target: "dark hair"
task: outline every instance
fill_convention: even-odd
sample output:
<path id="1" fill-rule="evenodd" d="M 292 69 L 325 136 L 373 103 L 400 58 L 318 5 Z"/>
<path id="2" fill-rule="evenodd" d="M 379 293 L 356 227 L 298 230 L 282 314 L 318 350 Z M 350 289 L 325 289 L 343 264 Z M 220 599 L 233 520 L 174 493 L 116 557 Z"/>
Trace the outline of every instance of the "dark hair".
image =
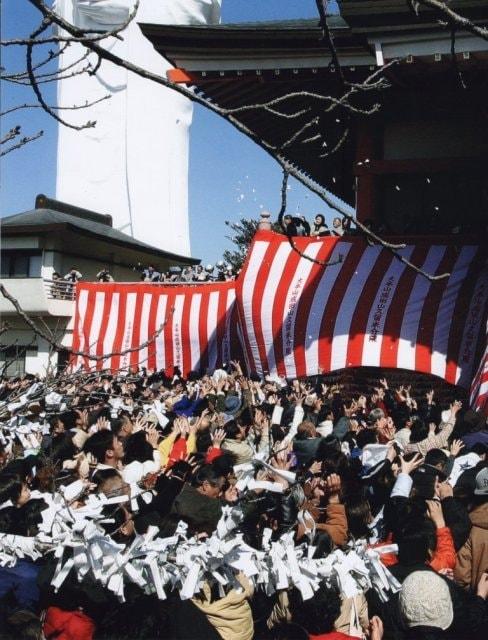
<path id="1" fill-rule="evenodd" d="M 371 519 L 371 512 L 370 505 L 367 499 L 360 496 L 351 496 L 346 499 L 345 506 L 349 533 L 355 538 L 368 538 L 370 534 L 370 530 L 368 525 Z"/>
<path id="2" fill-rule="evenodd" d="M 211 464 L 213 468 L 218 476 L 228 476 L 232 472 L 233 468 L 237 461 L 236 455 L 230 451 L 224 451 L 221 455 L 214 459 Z"/>
<path id="3" fill-rule="evenodd" d="M 95 433 L 89 437 L 84 446 L 84 451 L 93 455 L 100 464 L 104 462 L 107 451 L 113 449 L 113 443 L 114 435 L 111 430 L 104 429 Z"/>
<path id="4" fill-rule="evenodd" d="M 17 509 L 14 507 L 6 507 L 0 510 L 0 533 L 9 534 L 15 533 L 16 519 L 16 515 Z"/>
<path id="5" fill-rule="evenodd" d="M 429 558 L 429 551 L 433 551 L 436 546 L 436 538 L 435 527 L 432 521 L 424 517 L 415 516 L 409 519 L 399 532 L 396 541 L 398 545 L 398 557 L 400 564 L 409 566 L 417 564 L 424 564 Z"/>
<path id="6" fill-rule="evenodd" d="M 318 530 L 313 540 L 313 545 L 315 549 L 313 556 L 313 559 L 326 558 L 334 549 L 334 543 L 328 532 L 324 530 Z"/>
<path id="7" fill-rule="evenodd" d="M 423 440 L 428 437 L 429 432 L 429 428 L 419 417 L 415 417 L 412 421 L 410 437 L 410 443 L 417 443 Z"/>
<path id="8" fill-rule="evenodd" d="M 212 445 L 212 437 L 209 429 L 207 429 L 197 432 L 196 441 L 197 451 L 205 454 Z"/>
<path id="9" fill-rule="evenodd" d="M 377 421 L 385 416 L 385 414 L 383 410 L 379 408 L 375 408 L 370 411 L 370 412 L 367 418 L 367 424 L 372 427 L 374 426 Z"/>
<path id="10" fill-rule="evenodd" d="M 320 214 L 316 214 L 315 218 L 314 219 L 314 224 L 316 218 L 320 217 L 321 218 L 321 222 L 317 224 L 321 225 L 325 225 L 325 219 L 324 215 Z"/>
<path id="11" fill-rule="evenodd" d="M 23 487 L 25 483 L 21 476 L 13 473 L 4 473 L 0 475 L 0 504 L 1 504 L 9 500 L 15 505 L 20 497 Z"/>
<path id="12" fill-rule="evenodd" d="M 222 478 L 222 474 L 211 464 L 206 464 L 201 467 L 196 472 L 193 477 L 193 485 L 197 487 L 202 486 L 206 481 L 213 486 L 217 486 L 219 484 L 219 480 Z"/>
<path id="13" fill-rule="evenodd" d="M 51 451 L 51 456 L 54 464 L 61 463 L 65 460 L 70 459 L 78 452 L 72 440 L 73 436 L 72 432 L 64 432 L 52 438 L 50 447 Z"/>
<path id="14" fill-rule="evenodd" d="M 100 469 L 96 470 L 91 479 L 91 482 L 97 486 L 98 491 L 102 485 L 108 480 L 115 478 L 121 478 L 120 473 L 114 468 L 107 469 Z"/>
<path id="15" fill-rule="evenodd" d="M 153 449 L 146 439 L 146 432 L 141 430 L 129 436 L 125 440 L 124 448 L 125 450 L 124 462 L 126 465 L 134 461 L 144 462 L 153 459 Z"/>
<path id="16" fill-rule="evenodd" d="M 75 411 L 66 411 L 58 415 L 58 419 L 62 422 L 66 430 L 74 429 L 76 426 L 76 420 L 79 418 Z"/>
<path id="17" fill-rule="evenodd" d="M 442 465 L 443 468 L 447 462 L 448 456 L 440 449 L 432 449 L 427 452 L 424 460 L 424 464 L 427 464 L 435 467 L 438 465 Z"/>
<path id="18" fill-rule="evenodd" d="M 37 535 L 39 525 L 42 521 L 42 512 L 49 507 L 43 499 L 31 499 L 18 510 L 17 516 L 18 526 L 17 524 L 18 535 L 29 536 L 33 536 Z"/>
<path id="19" fill-rule="evenodd" d="M 117 436 L 120 432 L 124 426 L 125 422 L 120 417 L 118 418 L 114 418 L 110 419 L 111 430 L 114 436 Z"/>
<path id="20" fill-rule="evenodd" d="M 39 461 L 38 457 L 35 455 L 30 455 L 24 458 L 17 458 L 11 461 L 4 467 L 2 471 L 2 475 L 5 474 L 17 475 L 23 480 L 28 477 L 33 475 L 33 469 Z"/>
<path id="21" fill-rule="evenodd" d="M 485 443 L 477 442 L 470 448 L 470 452 L 475 453 L 480 456 L 483 455 L 487 455 L 488 453 L 488 447 Z"/>
<path id="22" fill-rule="evenodd" d="M 4 629 L 8 634 L 2 637 L 8 638 L 20 638 L 23 640 L 38 640 L 41 634 L 42 628 L 42 624 L 38 615 L 34 612 L 27 609 L 17 609 L 5 619 L 6 628 Z"/>
<path id="23" fill-rule="evenodd" d="M 334 628 L 334 624 L 340 613 L 341 602 L 337 588 L 331 586 L 327 586 L 322 583 L 311 599 L 303 600 L 300 592 L 295 588 L 289 592 L 290 609 L 292 616 L 292 620 L 303 627 L 311 635 L 319 635 L 331 632 Z"/>
<path id="24" fill-rule="evenodd" d="M 226 435 L 227 438 L 231 439 L 235 439 L 238 434 L 240 433 L 240 429 L 236 421 L 235 420 L 231 420 L 225 424 L 224 427 Z"/>
<path id="25" fill-rule="evenodd" d="M 362 449 L 369 444 L 373 444 L 377 443 L 377 435 L 375 430 L 369 429 L 364 429 L 357 433 L 356 439 L 358 448 Z"/>
<path id="26" fill-rule="evenodd" d="M 120 530 L 127 521 L 127 511 L 119 504 L 114 504 L 112 505 L 107 505 L 103 508 L 102 513 L 105 517 L 104 521 L 101 522 L 101 525 L 105 531 L 105 533 L 112 537 L 115 542 L 125 542 L 125 536 Z"/>
<path id="27" fill-rule="evenodd" d="M 247 406 L 246 408 L 242 410 L 242 411 L 238 417 L 236 417 L 236 421 L 238 425 L 247 427 L 253 425 L 253 417 L 251 411 Z"/>
<path id="28" fill-rule="evenodd" d="M 273 627 L 270 633 L 270 640 L 309 640 L 309 635 L 306 630 L 302 627 L 294 623 L 282 623 Z"/>

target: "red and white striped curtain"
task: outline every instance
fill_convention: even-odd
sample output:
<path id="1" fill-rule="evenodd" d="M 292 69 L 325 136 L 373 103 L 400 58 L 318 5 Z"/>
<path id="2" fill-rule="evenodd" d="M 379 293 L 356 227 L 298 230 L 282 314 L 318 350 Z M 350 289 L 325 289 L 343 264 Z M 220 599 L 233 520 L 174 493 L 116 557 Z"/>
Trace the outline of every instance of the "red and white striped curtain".
<path id="1" fill-rule="evenodd" d="M 233 353 L 239 352 L 235 302 L 235 282 L 192 286 L 165 286 L 145 283 L 78 283 L 73 342 L 73 350 L 100 356 L 113 353 L 117 354 L 150 341 L 146 347 L 121 355 L 115 355 L 96 361 L 84 356 L 75 356 L 72 362 L 74 368 L 122 370 L 143 366 L 150 370 L 165 370 L 169 373 L 176 365 L 185 373 L 191 370 L 213 369 L 229 361 Z"/>
<path id="2" fill-rule="evenodd" d="M 299 252 L 294 250 L 285 236 L 260 230 L 255 236 L 243 270 L 235 282 L 169 287 L 144 283 L 119 284 L 78 283 L 73 349 L 100 356 L 137 347 L 150 339 L 148 346 L 123 355 L 112 355 L 99 362 L 80 355 L 72 361 L 76 368 L 121 370 L 139 366 L 168 371 L 178 365 L 184 374 L 191 370 L 211 369 L 243 355 L 248 370 L 294 378 L 351 367 L 366 366 L 409 369 L 438 376 L 450 383 L 469 388 L 474 378 L 472 401 L 481 407 L 484 393 L 486 405 L 488 354 L 475 376 L 486 342 L 485 328 L 488 294 L 486 247 L 473 245 L 431 244 L 426 240 L 406 246 L 397 253 L 432 275 L 450 273 L 449 277 L 433 282 L 408 267 L 391 252 L 378 246 L 371 246 L 360 237 L 328 238 L 293 238 Z M 163 324 L 163 328 L 154 340 L 150 340 Z"/>
<path id="3" fill-rule="evenodd" d="M 289 378 L 313 375 L 349 367 L 367 366 L 402 368 L 436 375 L 451 383 L 469 387 L 478 361 L 482 323 L 486 313 L 488 281 L 483 248 L 476 246 L 436 245 L 421 243 L 404 247 L 398 253 L 431 274 L 451 273 L 447 279 L 431 281 L 409 268 L 390 252 L 379 246 L 370 246 L 361 237 L 329 238 L 292 238 L 303 257 L 293 249 L 285 236 L 263 231 L 256 235 L 244 268 L 237 283 L 237 299 L 248 366 L 260 373 L 274 373 Z M 309 258 L 326 262 L 329 266 L 321 266 Z"/>

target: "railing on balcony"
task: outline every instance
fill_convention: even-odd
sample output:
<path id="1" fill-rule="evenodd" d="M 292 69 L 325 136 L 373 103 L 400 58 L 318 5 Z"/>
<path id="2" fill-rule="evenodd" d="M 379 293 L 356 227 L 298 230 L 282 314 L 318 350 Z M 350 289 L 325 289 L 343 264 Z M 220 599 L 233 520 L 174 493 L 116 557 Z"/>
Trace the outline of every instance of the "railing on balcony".
<path id="1" fill-rule="evenodd" d="M 62 279 L 53 280 L 44 278 L 43 281 L 44 289 L 47 299 L 52 300 L 62 300 L 71 301 L 75 300 L 76 284 Z M 141 284 L 150 284 L 154 286 L 164 287 L 167 286 L 194 286 L 215 284 L 215 281 L 192 281 L 175 281 L 153 282 L 138 282 Z M 122 282 L 118 284 L 139 284 L 136 282 Z"/>
<path id="2" fill-rule="evenodd" d="M 60 279 L 54 280 L 44 279 L 44 289 L 48 299 L 57 300 L 64 300 L 73 301 L 75 298 L 75 284 L 71 282 Z"/>

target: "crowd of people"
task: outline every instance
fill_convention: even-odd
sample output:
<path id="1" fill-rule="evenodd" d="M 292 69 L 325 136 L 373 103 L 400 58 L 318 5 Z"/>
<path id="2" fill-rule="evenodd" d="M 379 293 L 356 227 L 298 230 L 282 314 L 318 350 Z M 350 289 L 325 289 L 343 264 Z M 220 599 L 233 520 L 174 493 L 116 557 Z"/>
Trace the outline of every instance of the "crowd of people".
<path id="1" fill-rule="evenodd" d="M 189 266 L 183 268 L 179 266 L 171 266 L 167 272 L 159 272 L 154 265 L 150 265 L 141 272 L 141 280 L 148 282 L 179 283 L 182 284 L 212 282 L 222 282 L 235 280 L 236 274 L 232 266 L 226 264 L 222 261 L 218 261 L 215 266 L 210 264 L 205 267 L 202 265 Z"/>
<path id="2" fill-rule="evenodd" d="M 176 283 L 182 284 L 212 282 L 223 282 L 235 280 L 236 274 L 233 268 L 222 261 L 218 261 L 215 266 L 210 264 L 206 266 L 200 265 L 184 267 L 172 266 L 165 272 L 159 271 L 154 265 L 150 264 L 141 271 L 140 279 L 145 282 L 165 283 L 169 284 Z M 54 271 L 51 277 L 50 292 L 52 297 L 58 299 L 73 299 L 75 291 L 75 284 L 83 279 L 83 275 L 76 267 L 72 267 L 63 277 L 59 272 Z M 108 268 L 102 268 L 95 276 L 97 282 L 110 283 L 115 281 Z"/>
<path id="3" fill-rule="evenodd" d="M 0 638 L 57 638 L 64 640 L 143 638 L 251 640 L 336 640 L 350 638 L 425 640 L 485 638 L 488 621 L 488 430 L 485 418 L 452 396 L 450 404 L 439 403 L 432 390 L 421 396 L 409 387 L 391 388 L 384 377 L 365 394 L 352 396 L 343 387 L 326 385 L 322 377 L 300 381 L 244 374 L 236 361 L 210 374 L 133 371 L 124 374 L 76 373 L 45 382 L 30 375 L 0 381 Z"/>
<path id="4" fill-rule="evenodd" d="M 353 233 L 350 220 L 345 218 L 335 217 L 333 219 L 331 228 L 326 224 L 325 217 L 321 214 L 317 214 L 311 226 L 303 215 L 295 215 L 285 214 L 282 223 L 286 235 L 295 236 L 328 237 L 327 236 L 341 237 L 344 235 L 349 235 Z"/>

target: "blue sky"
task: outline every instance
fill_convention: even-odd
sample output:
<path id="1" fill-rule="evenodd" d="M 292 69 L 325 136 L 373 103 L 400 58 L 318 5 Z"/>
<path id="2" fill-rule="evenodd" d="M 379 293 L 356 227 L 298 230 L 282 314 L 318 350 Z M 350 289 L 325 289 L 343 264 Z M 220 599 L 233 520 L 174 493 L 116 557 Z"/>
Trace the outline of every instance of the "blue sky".
<path id="1" fill-rule="evenodd" d="M 281 170 L 269 156 L 226 122 L 198 105 L 195 109 L 190 141 L 189 203 L 192 254 L 207 263 L 220 259 L 223 250 L 232 246 L 225 238 L 228 231 L 224 220 L 234 221 L 242 217 L 258 217 L 261 206 L 274 213 L 278 211 L 280 203 Z M 21 124 L 24 135 L 30 135 L 40 129 L 44 130 L 44 136 L 30 145 L 5 157 L 1 165 L 1 215 L 5 216 L 32 208 L 38 192 L 54 197 L 55 179 L 57 123 L 39 108 L 6 116 L 1 124 L 2 135 L 13 126 Z M 222 22 L 256 21 L 316 16 L 315 0 L 223 0 Z M 25 0 L 5 0 L 1 3 L 2 21 L 2 38 L 24 37 L 38 24 L 37 13 Z M 288 198 L 290 212 L 299 211 L 311 219 L 316 213 L 323 212 L 330 221 L 332 214 L 318 198 L 292 180 Z M 15 104 L 36 102 L 30 88 L 9 85 L 3 87 L 1 94 L 2 111 Z M 26 65 L 19 47 L 7 47 L 2 52 L 2 66 L 9 70 L 22 70 Z M 55 85 L 44 85 L 47 102 L 54 103 Z"/>

